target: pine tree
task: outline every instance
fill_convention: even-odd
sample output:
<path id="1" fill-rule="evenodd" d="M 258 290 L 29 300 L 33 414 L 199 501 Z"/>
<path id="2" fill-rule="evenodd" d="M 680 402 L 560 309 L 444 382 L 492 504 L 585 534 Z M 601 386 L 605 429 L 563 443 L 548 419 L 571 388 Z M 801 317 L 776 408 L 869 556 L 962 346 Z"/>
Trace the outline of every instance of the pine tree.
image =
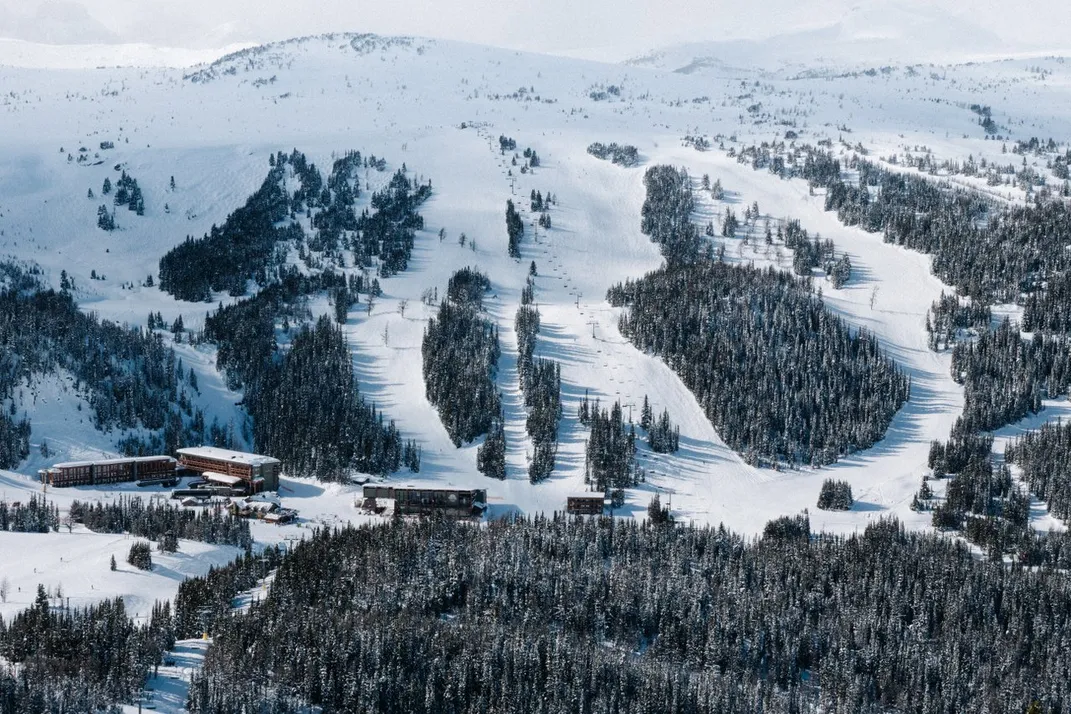
<path id="1" fill-rule="evenodd" d="M 647 395 L 645 393 L 644 400 L 641 412 L 641 416 L 640 425 L 645 431 L 649 431 L 652 425 L 653 415 L 652 409 L 650 406 Z"/>
<path id="2" fill-rule="evenodd" d="M 141 570 L 152 570 L 151 549 L 149 543 L 145 541 L 136 541 L 131 547 L 128 555 L 127 562 Z"/>

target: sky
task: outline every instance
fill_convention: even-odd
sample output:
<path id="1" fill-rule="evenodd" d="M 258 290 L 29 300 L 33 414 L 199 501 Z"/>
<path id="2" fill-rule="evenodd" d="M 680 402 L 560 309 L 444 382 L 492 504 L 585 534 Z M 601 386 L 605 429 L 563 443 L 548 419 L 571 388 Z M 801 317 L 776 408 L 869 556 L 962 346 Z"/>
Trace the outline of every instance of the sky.
<path id="1" fill-rule="evenodd" d="M 762 38 L 835 25 L 855 18 L 854 33 L 861 17 L 866 24 L 889 17 L 892 24 L 917 15 L 938 29 L 947 20 L 961 33 L 958 43 L 992 43 L 994 37 L 1011 49 L 1058 49 L 1071 45 L 1065 29 L 1071 25 L 1071 3 L 1039 0 L 1027 4 L 990 0 L 655 0 L 349 0 L 0 0 L 0 38 L 52 44 L 115 44 L 136 43 L 201 50 L 334 31 L 350 31 L 429 36 L 547 53 L 582 54 L 592 49 L 611 48 L 626 54 L 678 43 Z"/>

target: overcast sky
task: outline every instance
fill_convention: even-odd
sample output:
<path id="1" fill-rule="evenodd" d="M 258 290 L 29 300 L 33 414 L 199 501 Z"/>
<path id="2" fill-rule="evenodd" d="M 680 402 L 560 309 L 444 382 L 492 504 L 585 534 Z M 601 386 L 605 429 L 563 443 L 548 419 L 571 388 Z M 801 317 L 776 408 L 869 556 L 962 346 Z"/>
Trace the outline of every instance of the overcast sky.
<path id="1" fill-rule="evenodd" d="M 680 42 L 768 37 L 797 30 L 831 25 L 862 9 L 866 18 L 880 17 L 887 7 L 894 18 L 916 12 L 940 24 L 944 16 L 955 20 L 958 27 L 979 27 L 979 38 L 996 36 L 1013 47 L 1061 47 L 1071 44 L 1066 37 L 1071 21 L 1071 3 L 1048 0 L 1026 3 L 990 0 L 631 0 L 345 0 L 0 0 L 0 38 L 62 44 L 141 42 L 161 46 L 205 49 L 245 42 L 260 42 L 331 31 L 352 31 L 420 35 L 554 53 L 604 47 L 628 48 L 635 51 Z"/>

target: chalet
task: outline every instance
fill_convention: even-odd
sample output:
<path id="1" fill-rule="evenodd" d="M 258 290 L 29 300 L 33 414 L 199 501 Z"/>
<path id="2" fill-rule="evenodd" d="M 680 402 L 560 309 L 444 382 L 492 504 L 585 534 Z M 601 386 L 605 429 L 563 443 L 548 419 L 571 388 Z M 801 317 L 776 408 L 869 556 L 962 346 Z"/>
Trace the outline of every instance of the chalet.
<path id="1" fill-rule="evenodd" d="M 395 506 L 395 512 L 404 515 L 424 515 L 441 514 L 457 518 L 481 517 L 486 509 L 487 498 L 486 489 L 421 486 L 391 486 L 380 484 L 372 484 L 363 486 L 363 495 L 366 502 L 378 499 L 393 499 Z"/>
<path id="2" fill-rule="evenodd" d="M 248 485 L 249 492 L 272 491 L 278 490 L 281 461 L 272 457 L 207 446 L 177 449 L 179 464 L 187 469 L 203 474 L 209 473 L 226 477 L 236 477 Z"/>
<path id="3" fill-rule="evenodd" d="M 566 509 L 567 513 L 577 515 L 600 515 L 604 512 L 605 498 L 602 493 L 584 492 L 572 494 L 567 496 Z"/>
<path id="4" fill-rule="evenodd" d="M 38 475 L 43 484 L 59 487 L 94 485 L 133 481 L 141 479 L 157 479 L 175 476 L 177 463 L 174 458 L 167 456 L 137 457 L 59 463 L 49 468 L 39 470 Z"/>
<path id="5" fill-rule="evenodd" d="M 248 518 L 252 518 L 263 519 L 269 514 L 278 510 L 279 504 L 269 501 L 244 499 L 230 502 L 228 509 L 233 515 Z"/>

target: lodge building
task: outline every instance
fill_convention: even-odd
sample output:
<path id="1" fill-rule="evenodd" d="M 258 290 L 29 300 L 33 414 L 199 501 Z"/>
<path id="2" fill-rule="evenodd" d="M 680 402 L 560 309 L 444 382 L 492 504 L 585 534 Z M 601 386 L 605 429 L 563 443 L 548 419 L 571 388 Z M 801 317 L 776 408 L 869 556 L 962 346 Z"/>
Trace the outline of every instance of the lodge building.
<path id="1" fill-rule="evenodd" d="M 175 474 L 177 462 L 174 458 L 167 456 L 137 457 L 59 463 L 49 468 L 39 470 L 38 475 L 42 483 L 58 487 L 97 485 L 166 477 Z"/>
<path id="2" fill-rule="evenodd" d="M 586 492 L 567 495 L 566 508 L 568 514 L 581 515 L 600 515 L 604 512 L 605 502 L 605 497 L 603 493 Z"/>
<path id="3" fill-rule="evenodd" d="M 202 474 L 206 472 L 239 478 L 247 484 L 250 493 L 278 490 L 281 461 L 271 457 L 207 446 L 178 449 L 179 465 Z"/>
<path id="4" fill-rule="evenodd" d="M 363 496 L 366 501 L 383 498 L 394 500 L 396 513 L 403 515 L 429 515 L 438 513 L 458 518 L 480 517 L 486 509 L 487 494 L 485 489 L 439 487 L 373 485 L 364 485 Z"/>

